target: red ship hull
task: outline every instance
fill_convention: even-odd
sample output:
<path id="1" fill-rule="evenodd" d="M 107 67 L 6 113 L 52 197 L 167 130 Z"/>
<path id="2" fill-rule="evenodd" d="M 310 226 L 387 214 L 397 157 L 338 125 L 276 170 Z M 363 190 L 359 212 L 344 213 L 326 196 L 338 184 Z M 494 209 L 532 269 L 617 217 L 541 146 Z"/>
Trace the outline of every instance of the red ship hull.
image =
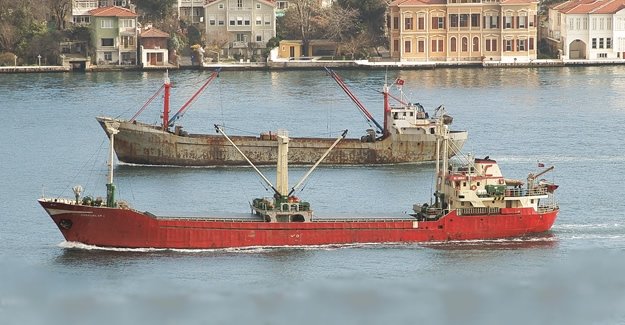
<path id="1" fill-rule="evenodd" d="M 67 241 L 103 247 L 140 248 L 203 249 L 260 246 L 294 246 L 363 243 L 391 243 L 491 239 L 517 237 L 549 231 L 555 220 L 559 210 L 539 213 L 530 208 L 501 209 L 501 214 L 460 216 L 453 211 L 435 221 L 419 221 L 408 219 L 325 219 L 302 223 L 274 223 L 244 219 L 190 218 L 163 218 L 129 209 L 86 206 L 40 200 L 41 204 L 59 228 Z"/>

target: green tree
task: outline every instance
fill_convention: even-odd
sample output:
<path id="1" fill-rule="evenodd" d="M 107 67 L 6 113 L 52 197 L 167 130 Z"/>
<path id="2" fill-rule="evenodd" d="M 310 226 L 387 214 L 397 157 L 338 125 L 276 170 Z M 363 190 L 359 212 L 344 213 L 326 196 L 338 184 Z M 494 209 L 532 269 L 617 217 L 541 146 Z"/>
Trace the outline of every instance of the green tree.
<path id="1" fill-rule="evenodd" d="M 174 15 L 174 5 L 178 2 L 175 0 L 135 0 L 135 3 L 143 21 L 159 22 L 166 18 Z"/>
<path id="2" fill-rule="evenodd" d="M 358 19 L 361 24 L 366 27 L 366 31 L 373 46 L 387 46 L 386 23 L 387 11 L 390 0 L 337 0 L 335 5 L 348 9 L 356 9 L 360 14 Z"/>

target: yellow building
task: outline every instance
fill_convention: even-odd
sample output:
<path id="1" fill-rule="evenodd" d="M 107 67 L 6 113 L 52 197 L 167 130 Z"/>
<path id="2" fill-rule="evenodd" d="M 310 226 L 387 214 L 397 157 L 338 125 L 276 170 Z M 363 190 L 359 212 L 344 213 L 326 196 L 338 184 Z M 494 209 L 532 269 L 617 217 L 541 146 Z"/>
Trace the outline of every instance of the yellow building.
<path id="1" fill-rule="evenodd" d="M 401 61 L 478 61 L 487 60 L 507 62 L 527 62 L 536 58 L 537 50 L 537 12 L 538 1 L 534 0 L 396 0 L 391 3 L 389 21 L 391 56 Z"/>
<path id="2" fill-rule="evenodd" d="M 292 58 L 296 59 L 302 57 L 332 57 L 337 55 L 338 43 L 333 41 L 325 40 L 309 40 L 308 53 L 303 53 L 303 45 L 301 40 L 283 40 L 279 42 L 278 58 Z"/>

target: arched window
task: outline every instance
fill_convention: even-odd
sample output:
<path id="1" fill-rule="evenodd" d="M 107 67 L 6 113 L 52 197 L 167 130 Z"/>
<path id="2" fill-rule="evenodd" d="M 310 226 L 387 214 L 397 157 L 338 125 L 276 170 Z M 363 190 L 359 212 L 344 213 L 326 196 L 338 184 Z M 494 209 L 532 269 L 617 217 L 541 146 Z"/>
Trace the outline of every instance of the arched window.
<path id="1" fill-rule="evenodd" d="M 468 50 L 468 41 L 467 37 L 463 37 L 462 39 L 461 50 L 463 52 L 467 52 Z"/>
<path id="2" fill-rule="evenodd" d="M 473 40 L 473 44 L 472 49 L 473 47 L 472 51 L 475 52 L 479 52 L 479 39 L 478 37 L 474 37 Z"/>
<path id="3" fill-rule="evenodd" d="M 450 40 L 450 51 L 452 52 L 456 52 L 457 42 L 455 37 L 452 37 Z"/>

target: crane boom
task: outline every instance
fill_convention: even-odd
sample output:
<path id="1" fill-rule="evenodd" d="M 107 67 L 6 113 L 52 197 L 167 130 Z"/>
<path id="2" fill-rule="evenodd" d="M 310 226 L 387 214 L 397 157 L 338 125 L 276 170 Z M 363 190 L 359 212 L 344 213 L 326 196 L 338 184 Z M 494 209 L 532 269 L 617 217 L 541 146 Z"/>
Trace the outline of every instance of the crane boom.
<path id="1" fill-rule="evenodd" d="M 375 124 L 378 130 L 378 133 L 384 134 L 384 128 L 374 119 L 372 115 L 351 91 L 345 83 L 337 73 L 330 69 L 326 67 L 324 67 L 326 71 L 336 82 L 341 88 L 348 96 L 365 116 L 368 120 Z"/>

